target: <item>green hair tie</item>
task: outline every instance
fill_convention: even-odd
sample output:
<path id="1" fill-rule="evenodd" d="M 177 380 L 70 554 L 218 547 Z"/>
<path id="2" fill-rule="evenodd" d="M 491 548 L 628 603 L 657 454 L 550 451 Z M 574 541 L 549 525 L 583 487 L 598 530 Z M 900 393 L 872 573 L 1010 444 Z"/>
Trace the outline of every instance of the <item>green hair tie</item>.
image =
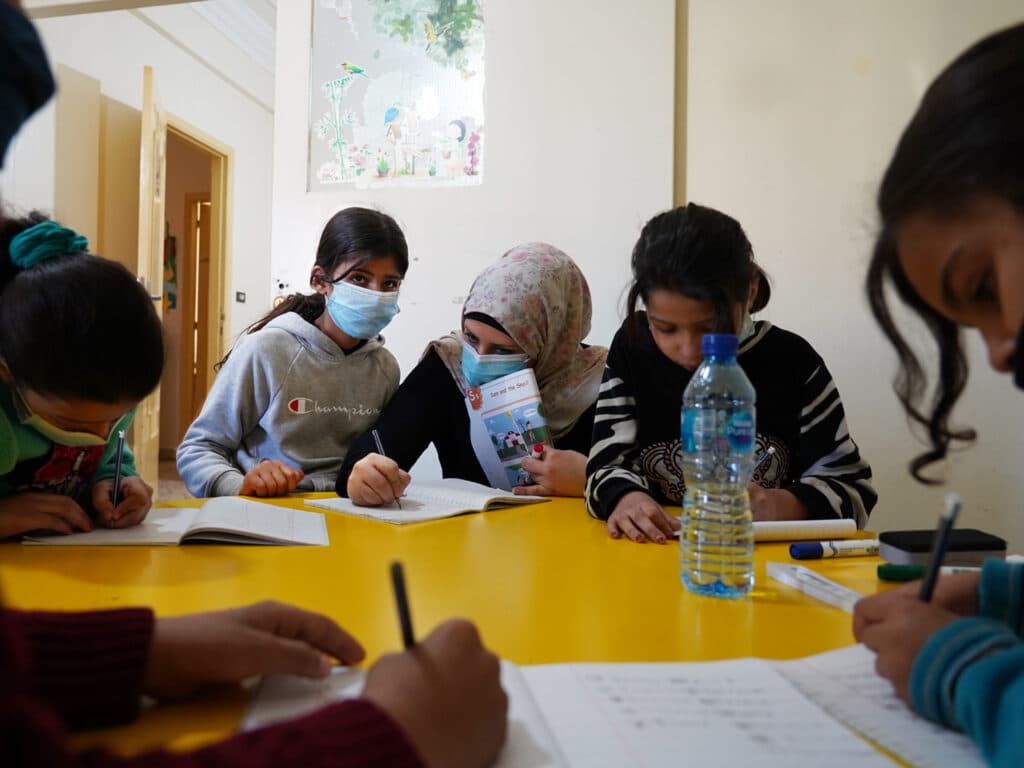
<path id="1" fill-rule="evenodd" d="M 22 269 L 27 269 L 40 262 L 55 256 L 84 252 L 88 250 L 88 242 L 86 238 L 56 222 L 47 220 L 39 223 L 25 230 L 12 239 L 9 246 L 10 261 L 16 266 Z"/>

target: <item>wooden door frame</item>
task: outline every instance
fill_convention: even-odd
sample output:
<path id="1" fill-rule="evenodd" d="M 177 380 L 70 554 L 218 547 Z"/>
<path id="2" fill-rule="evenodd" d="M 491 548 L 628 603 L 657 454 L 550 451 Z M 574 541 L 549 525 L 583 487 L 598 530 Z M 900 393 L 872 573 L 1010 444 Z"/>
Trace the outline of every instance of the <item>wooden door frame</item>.
<path id="1" fill-rule="evenodd" d="M 211 156 L 210 196 L 211 208 L 210 234 L 209 307 L 207 329 L 206 360 L 198 362 L 205 367 L 207 386 L 212 383 L 215 373 L 214 367 L 227 351 L 226 330 L 229 326 L 230 299 L 228 295 L 230 287 L 227 277 L 231 251 L 232 226 L 234 150 L 172 113 L 167 113 L 168 133 Z"/>
<path id="2" fill-rule="evenodd" d="M 207 203 L 212 214 L 212 204 L 208 194 L 189 193 L 185 197 L 185 204 L 188 211 L 187 220 L 187 241 L 177 255 L 179 280 L 179 305 L 181 313 L 181 338 L 178 370 L 180 403 L 175 443 L 179 443 L 196 414 L 192 412 L 193 393 L 192 358 L 196 351 L 192 333 L 192 326 L 195 313 L 195 298 L 198 280 L 194 234 L 198 221 L 195 212 L 197 205 Z M 204 396 L 211 383 L 205 369 L 206 360 L 198 360 L 199 380 L 205 384 Z M 199 329 L 205 333 L 211 320 L 207 316 L 207 324 Z M 183 252 L 187 259 L 182 260 Z"/>

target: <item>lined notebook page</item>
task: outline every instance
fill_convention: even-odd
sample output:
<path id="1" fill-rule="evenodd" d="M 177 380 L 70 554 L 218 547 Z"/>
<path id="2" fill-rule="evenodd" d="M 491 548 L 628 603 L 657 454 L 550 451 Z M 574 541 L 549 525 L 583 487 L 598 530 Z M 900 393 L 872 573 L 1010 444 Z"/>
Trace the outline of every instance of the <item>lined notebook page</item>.
<path id="1" fill-rule="evenodd" d="M 200 540 L 228 542 L 258 538 L 251 542 L 288 543 L 327 546 L 329 542 L 325 521 L 322 514 L 258 502 L 238 497 L 219 497 L 206 501 L 186 533 L 188 537 Z"/>
<path id="2" fill-rule="evenodd" d="M 792 661 L 776 662 L 776 668 L 807 696 L 833 716 L 918 768 L 953 768 L 982 767 L 986 764 L 979 750 L 967 736 L 944 728 L 920 717 L 896 696 L 890 683 L 875 672 L 875 655 L 862 644 Z"/>
<path id="3" fill-rule="evenodd" d="M 349 498 L 338 498 L 307 500 L 306 505 L 397 524 L 428 521 L 502 506 L 522 505 L 547 501 L 546 497 L 520 496 L 461 479 L 450 478 L 437 481 L 412 482 L 401 499 L 401 510 L 394 504 L 378 507 L 366 507 L 355 505 Z"/>
<path id="4" fill-rule="evenodd" d="M 28 545 L 73 546 L 128 546 L 151 545 L 178 545 L 200 510 L 195 508 L 171 507 L 167 508 L 151 509 L 144 521 L 138 525 L 119 529 L 95 527 L 92 531 L 75 533 L 68 535 L 54 535 L 26 536 L 21 543 Z"/>
<path id="5" fill-rule="evenodd" d="M 568 664 L 525 667 L 521 669 L 533 695 L 570 765 L 592 768 L 706 766 L 776 768 L 814 767 L 867 768 L 894 766 L 893 762 L 806 699 L 769 663 L 754 658 L 726 662 L 665 664 Z"/>

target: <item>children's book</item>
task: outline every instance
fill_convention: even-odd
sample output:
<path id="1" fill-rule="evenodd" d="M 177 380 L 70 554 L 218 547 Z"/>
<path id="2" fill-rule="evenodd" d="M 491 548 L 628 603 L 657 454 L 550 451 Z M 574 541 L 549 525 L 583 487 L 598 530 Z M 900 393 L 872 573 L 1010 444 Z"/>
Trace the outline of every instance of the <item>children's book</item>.
<path id="1" fill-rule="evenodd" d="M 200 507 L 164 507 L 152 509 L 143 522 L 135 526 L 119 529 L 97 528 L 91 531 L 64 535 L 39 535 L 22 537 L 22 544 L 63 546 L 158 545 L 178 545 L 186 542 L 199 541 L 234 544 L 295 545 L 328 546 L 329 540 L 323 514 L 262 503 L 239 497 L 219 497 L 208 500 Z"/>
<path id="2" fill-rule="evenodd" d="M 538 445 L 551 446 L 551 437 L 535 376 L 531 369 L 524 369 L 470 390 L 466 398 L 467 412 L 469 416 L 471 444 L 488 480 L 495 488 L 510 490 L 515 487 L 533 484 L 533 479 L 521 465 L 522 459 L 531 456 Z"/>
<path id="3" fill-rule="evenodd" d="M 510 492 L 492 488 L 461 479 L 448 478 L 443 480 L 410 483 L 400 501 L 401 509 L 395 504 L 378 507 L 357 506 L 349 498 L 336 498 L 305 500 L 304 504 L 343 513 L 398 524 L 428 521 L 467 513 L 487 511 L 506 507 L 539 503 L 549 501 L 546 497 L 523 495 L 516 495 Z"/>
<path id="4" fill-rule="evenodd" d="M 695 663 L 576 663 L 518 667 L 502 661 L 501 680 L 509 699 L 508 736 L 497 765 L 506 768 L 661 766 L 719 766 L 879 768 L 895 764 L 854 732 L 869 738 L 912 764 L 922 766 L 984 766 L 984 760 L 969 738 L 922 720 L 894 695 L 890 684 L 875 673 L 873 654 L 861 645 L 798 660 L 778 662 L 756 659 Z M 282 676 L 264 678 L 241 724 L 248 730 L 309 712 L 328 703 L 359 695 L 366 672 L 340 667 L 332 677 L 318 681 Z"/>

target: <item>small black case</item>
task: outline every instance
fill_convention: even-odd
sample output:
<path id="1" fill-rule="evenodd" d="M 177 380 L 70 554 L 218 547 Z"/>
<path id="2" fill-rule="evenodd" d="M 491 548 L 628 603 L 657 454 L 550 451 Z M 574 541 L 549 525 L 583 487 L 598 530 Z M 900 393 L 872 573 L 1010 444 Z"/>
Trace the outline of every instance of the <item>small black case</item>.
<path id="1" fill-rule="evenodd" d="M 950 566 L 979 566 L 986 559 L 994 558 L 1005 559 L 1006 553 L 1006 543 L 1003 539 L 976 529 L 955 529 L 951 532 L 950 541 L 943 563 Z M 879 557 L 893 564 L 909 564 L 928 565 L 936 530 L 904 530 L 879 533 Z"/>

